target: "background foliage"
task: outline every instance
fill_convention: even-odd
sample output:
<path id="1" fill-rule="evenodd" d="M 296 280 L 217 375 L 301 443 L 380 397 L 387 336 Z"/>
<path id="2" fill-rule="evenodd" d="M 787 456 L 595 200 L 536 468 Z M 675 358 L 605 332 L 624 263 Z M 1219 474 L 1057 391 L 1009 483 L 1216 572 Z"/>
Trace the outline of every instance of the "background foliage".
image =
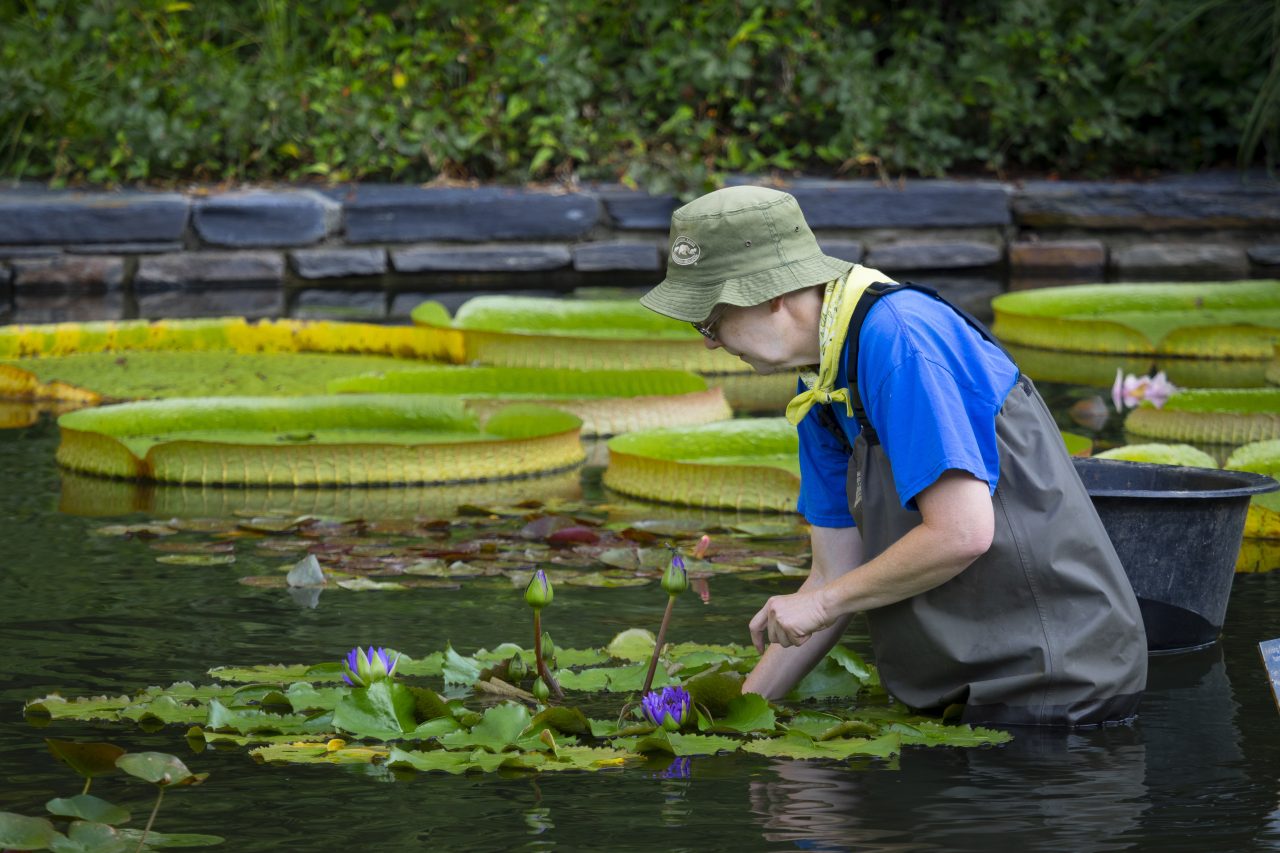
<path id="1" fill-rule="evenodd" d="M 921 174 L 1050 172 L 1085 176 L 1193 169 L 1234 160 L 1273 165 L 1278 154 L 1280 0 L 967 0 L 836 2 L 817 0 L 735 0 L 731 2 L 556 0 L 373 0 L 255 0 L 133 0 L 8 0 L 0 12 L 0 175 L 28 179 L 99 182 L 296 179 L 425 181 L 440 178 L 500 180 L 619 179 L 657 189 L 704 187 L 726 172 Z"/>

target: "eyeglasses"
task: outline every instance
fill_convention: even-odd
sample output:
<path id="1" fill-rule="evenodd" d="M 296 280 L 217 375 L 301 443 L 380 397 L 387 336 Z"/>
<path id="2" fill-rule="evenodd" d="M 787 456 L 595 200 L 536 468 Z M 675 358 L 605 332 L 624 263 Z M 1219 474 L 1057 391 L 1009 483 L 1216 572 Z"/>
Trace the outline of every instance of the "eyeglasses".
<path id="1" fill-rule="evenodd" d="M 700 323 L 696 322 L 690 324 L 706 339 L 712 341 L 716 340 L 715 328 L 718 324 L 724 311 L 721 306 L 716 306 L 706 320 Z"/>

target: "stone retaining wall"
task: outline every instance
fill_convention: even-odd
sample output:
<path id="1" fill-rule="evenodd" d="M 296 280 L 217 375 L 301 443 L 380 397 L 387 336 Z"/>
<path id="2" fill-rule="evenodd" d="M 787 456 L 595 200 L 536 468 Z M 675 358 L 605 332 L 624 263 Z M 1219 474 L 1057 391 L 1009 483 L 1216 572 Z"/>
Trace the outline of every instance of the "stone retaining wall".
<path id="1" fill-rule="evenodd" d="M 604 185 L 567 193 L 489 186 L 475 188 L 358 185 L 319 189 L 259 189 L 223 192 L 75 192 L 26 187 L 0 188 L 0 323 L 225 315 L 331 317 L 371 320 L 402 319 L 424 297 L 456 302 L 473 293 L 493 290 L 551 292 L 598 286 L 650 286 L 664 270 L 668 222 L 678 200 Z M 938 181 L 916 180 L 887 185 L 868 181 L 797 180 L 783 186 L 797 197 L 826 252 L 906 278 L 931 281 L 979 305 L 996 292 L 1034 280 L 1073 281 L 1280 277 L 1280 181 L 1215 174 L 1139 183 Z"/>

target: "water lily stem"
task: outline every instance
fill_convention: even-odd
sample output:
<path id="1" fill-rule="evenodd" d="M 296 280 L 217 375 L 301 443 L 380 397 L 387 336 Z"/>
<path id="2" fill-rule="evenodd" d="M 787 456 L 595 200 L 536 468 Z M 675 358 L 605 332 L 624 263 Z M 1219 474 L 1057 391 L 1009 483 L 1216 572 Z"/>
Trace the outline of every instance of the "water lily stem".
<path id="1" fill-rule="evenodd" d="M 92 780 L 92 777 L 86 777 L 85 785 L 82 791 L 82 795 L 88 794 Z"/>
<path id="2" fill-rule="evenodd" d="M 641 693 L 642 697 L 649 692 L 654 678 L 658 661 L 673 608 L 677 596 L 669 595 L 668 601 L 656 640 L 654 649 Z"/>
<path id="3" fill-rule="evenodd" d="M 135 850 L 135 853 L 139 853 L 143 848 L 148 835 L 151 829 L 161 804 L 164 792 L 164 787 L 158 787 L 158 794 L 157 799 L 141 837 L 138 846 Z"/>
<path id="4" fill-rule="evenodd" d="M 541 637 L 542 633 L 540 615 L 540 610 L 534 609 L 534 647 L 537 670 L 539 675 L 557 700 L 563 700 L 564 694 L 543 658 Z"/>

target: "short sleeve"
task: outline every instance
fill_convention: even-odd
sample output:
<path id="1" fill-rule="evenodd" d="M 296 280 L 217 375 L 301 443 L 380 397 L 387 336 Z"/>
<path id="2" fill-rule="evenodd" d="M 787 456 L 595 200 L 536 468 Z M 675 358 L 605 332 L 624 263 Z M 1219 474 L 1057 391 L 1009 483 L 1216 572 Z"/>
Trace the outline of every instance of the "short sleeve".
<path id="1" fill-rule="evenodd" d="M 943 472 L 953 469 L 965 471 L 986 482 L 993 494 L 999 478 L 999 467 L 994 417 L 990 402 L 962 386 L 947 368 L 920 354 L 900 362 L 885 378 L 877 393 L 870 397 L 868 414 L 873 423 L 882 424 L 877 431 L 892 466 L 894 482 L 903 508 L 916 510 L 915 496 L 937 481 Z"/>
<path id="2" fill-rule="evenodd" d="M 797 427 L 799 438 L 799 463 L 801 474 L 800 492 L 797 509 L 810 524 L 825 527 L 853 527 L 854 522 L 849 510 L 846 486 L 849 457 L 838 439 L 827 430 L 818 419 L 816 405 L 807 414 Z"/>

